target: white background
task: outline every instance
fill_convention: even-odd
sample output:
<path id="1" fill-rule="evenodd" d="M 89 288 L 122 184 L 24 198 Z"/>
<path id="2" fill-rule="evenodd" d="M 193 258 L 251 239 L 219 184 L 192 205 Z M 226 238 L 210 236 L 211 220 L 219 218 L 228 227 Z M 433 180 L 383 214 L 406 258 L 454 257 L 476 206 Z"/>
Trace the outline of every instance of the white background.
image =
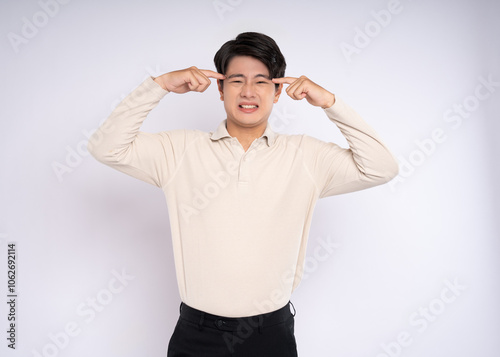
<path id="1" fill-rule="evenodd" d="M 305 278 L 291 297 L 296 309 L 296 335 L 300 356 L 427 356 L 498 356 L 500 350 L 499 211 L 498 171 L 500 94 L 499 3 L 495 1 L 298 1 L 231 0 L 211 1 L 73 1 L 66 3 L 2 0 L 0 7 L 1 54 L 0 191 L 0 322 L 1 356 L 163 356 L 178 315 L 179 300 L 173 262 L 167 206 L 161 190 L 113 170 L 95 161 L 86 151 L 87 136 L 106 118 L 117 103 L 146 77 L 192 66 L 214 70 L 213 55 L 222 44 L 244 31 L 260 31 L 276 39 L 288 63 L 287 76 L 307 76 L 348 102 L 376 129 L 399 160 L 402 172 L 392 183 L 369 190 L 321 199 L 317 204 L 310 234 Z M 185 128 L 213 131 L 225 115 L 214 84 L 203 94 L 168 95 L 151 114 L 142 129 L 149 132 Z M 302 133 L 347 145 L 336 127 L 318 109 L 282 96 L 270 120 L 278 133 Z M 7 242 L 18 245 L 16 328 L 16 351 L 7 348 Z M 114 280 L 113 271 L 133 277 L 122 286 Z M 481 87 L 481 78 L 497 85 Z M 453 283 L 460 285 L 454 293 L 446 288 Z M 65 337 L 67 325 L 74 336 Z M 474 98 L 477 86 L 482 99 Z M 323 248 L 328 240 L 334 248 Z M 89 299 L 98 299 L 93 308 Z"/>

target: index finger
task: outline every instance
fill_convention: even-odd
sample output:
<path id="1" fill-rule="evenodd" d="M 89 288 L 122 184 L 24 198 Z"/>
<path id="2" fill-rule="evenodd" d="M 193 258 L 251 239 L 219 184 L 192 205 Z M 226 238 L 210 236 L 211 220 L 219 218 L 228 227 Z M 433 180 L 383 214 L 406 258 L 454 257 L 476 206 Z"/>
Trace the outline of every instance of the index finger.
<path id="1" fill-rule="evenodd" d="M 226 77 L 222 74 L 209 70 L 200 70 L 203 74 L 209 78 L 212 78 L 224 80 Z"/>
<path id="2" fill-rule="evenodd" d="M 291 84 L 297 80 L 299 78 L 291 77 L 284 77 L 280 78 L 273 78 L 272 81 L 274 83 L 281 84 L 279 83 Z"/>

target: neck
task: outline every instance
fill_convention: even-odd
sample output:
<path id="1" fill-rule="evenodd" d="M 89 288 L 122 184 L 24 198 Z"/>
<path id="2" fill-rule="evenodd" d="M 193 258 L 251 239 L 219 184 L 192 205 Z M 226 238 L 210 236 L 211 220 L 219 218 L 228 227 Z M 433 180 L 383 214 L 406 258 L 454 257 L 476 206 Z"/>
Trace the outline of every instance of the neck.
<path id="1" fill-rule="evenodd" d="M 256 138 L 258 138 L 262 136 L 267 126 L 267 120 L 254 126 L 248 127 L 241 126 L 237 125 L 231 121 L 228 120 L 226 123 L 226 127 L 228 132 L 232 137 L 236 137 L 240 143 L 246 150 Z"/>

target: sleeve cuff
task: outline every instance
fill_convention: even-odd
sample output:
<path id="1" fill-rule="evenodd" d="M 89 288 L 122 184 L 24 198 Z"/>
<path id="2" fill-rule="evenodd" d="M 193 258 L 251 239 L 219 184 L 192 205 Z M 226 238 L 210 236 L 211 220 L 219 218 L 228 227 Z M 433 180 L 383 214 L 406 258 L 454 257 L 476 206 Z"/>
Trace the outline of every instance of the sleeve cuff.
<path id="1" fill-rule="evenodd" d="M 322 108 L 329 117 L 336 117 L 340 116 L 345 112 L 346 106 L 345 102 L 340 98 L 336 95 L 334 104 L 330 107 L 326 108 Z"/>
<path id="2" fill-rule="evenodd" d="M 144 81 L 143 83 L 146 88 L 155 94 L 156 94 L 159 99 L 163 98 L 166 94 L 170 93 L 170 91 L 163 89 L 159 84 L 154 81 L 152 76 L 148 76 Z"/>

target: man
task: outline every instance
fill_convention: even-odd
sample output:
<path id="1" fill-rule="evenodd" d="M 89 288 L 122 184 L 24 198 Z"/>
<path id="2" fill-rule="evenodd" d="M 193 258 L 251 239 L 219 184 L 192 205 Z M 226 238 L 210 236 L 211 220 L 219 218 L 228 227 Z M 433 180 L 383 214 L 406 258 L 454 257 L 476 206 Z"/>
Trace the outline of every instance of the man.
<path id="1" fill-rule="evenodd" d="M 94 134 L 89 143 L 89 150 L 96 159 L 123 172 L 162 188 L 168 204 L 177 279 L 181 300 L 180 316 L 169 344 L 168 356 L 297 356 L 293 315 L 290 309 L 290 296 L 301 280 L 309 229 L 315 202 L 320 198 L 362 189 L 385 183 L 398 174 L 397 162 L 375 132 L 342 100 L 304 76 L 298 78 L 284 77 L 286 62 L 275 41 L 266 35 L 251 32 L 241 34 L 235 39 L 224 44 L 214 57 L 217 72 L 193 67 L 164 74 L 156 78 L 148 78 L 117 106 L 109 118 Z M 195 130 L 172 130 L 154 134 L 139 132 L 140 126 L 147 115 L 167 93 L 204 92 L 211 83 L 211 78 L 216 79 L 227 116 L 213 132 L 207 133 Z M 304 135 L 284 135 L 273 132 L 268 123 L 273 105 L 279 98 L 285 83 L 287 95 L 296 100 L 306 99 L 311 105 L 322 108 L 331 122 L 336 124 L 350 144 L 348 149 Z"/>

